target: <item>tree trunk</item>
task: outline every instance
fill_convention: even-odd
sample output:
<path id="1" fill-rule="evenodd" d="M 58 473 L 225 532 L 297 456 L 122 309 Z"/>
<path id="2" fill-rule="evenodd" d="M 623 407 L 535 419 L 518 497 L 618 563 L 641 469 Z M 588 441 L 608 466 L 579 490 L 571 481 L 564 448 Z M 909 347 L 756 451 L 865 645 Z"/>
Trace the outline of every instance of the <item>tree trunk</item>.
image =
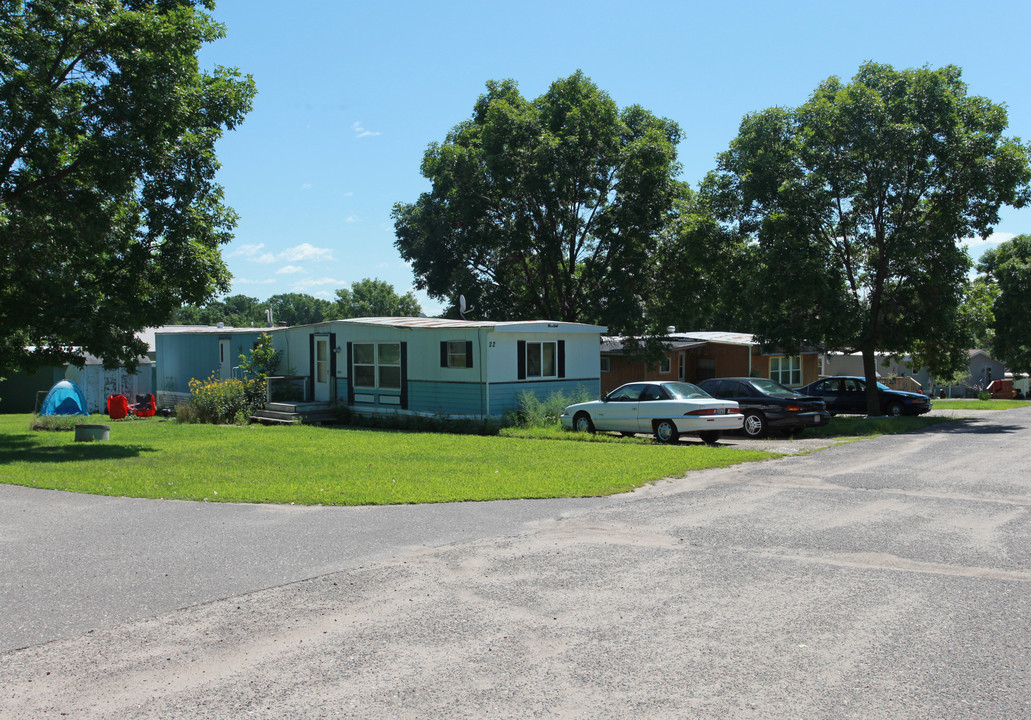
<path id="1" fill-rule="evenodd" d="M 876 353 L 872 346 L 864 346 L 862 350 L 863 365 L 865 381 L 868 416 L 881 416 L 883 413 L 881 408 L 877 386 L 876 361 Z"/>

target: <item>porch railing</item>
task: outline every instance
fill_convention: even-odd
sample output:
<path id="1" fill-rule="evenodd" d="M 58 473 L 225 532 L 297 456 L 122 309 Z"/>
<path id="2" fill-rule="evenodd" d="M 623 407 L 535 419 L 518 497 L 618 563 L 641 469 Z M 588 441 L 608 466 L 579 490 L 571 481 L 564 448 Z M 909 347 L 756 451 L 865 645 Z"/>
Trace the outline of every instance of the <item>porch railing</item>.
<path id="1" fill-rule="evenodd" d="M 303 403 L 310 401 L 309 383 L 310 379 L 306 376 L 291 375 L 293 376 L 271 376 L 267 377 L 266 396 L 267 402 Z"/>

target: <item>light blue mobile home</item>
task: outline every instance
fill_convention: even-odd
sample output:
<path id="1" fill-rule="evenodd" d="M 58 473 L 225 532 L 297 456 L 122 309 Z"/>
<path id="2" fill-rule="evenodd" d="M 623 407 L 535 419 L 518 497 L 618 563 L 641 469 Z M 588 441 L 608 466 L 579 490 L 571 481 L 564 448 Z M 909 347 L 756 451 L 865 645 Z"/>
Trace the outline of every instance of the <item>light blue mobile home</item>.
<path id="1" fill-rule="evenodd" d="M 571 392 L 582 386 L 593 395 L 600 394 L 600 337 L 607 329 L 601 326 L 549 321 L 488 322 L 424 318 L 361 318 L 282 328 L 237 330 L 186 329 L 158 337 L 158 372 L 168 385 L 185 386 L 191 376 L 208 378 L 221 351 L 213 339 L 226 340 L 235 365 L 241 352 L 248 352 L 261 332 L 271 332 L 274 346 L 280 353 L 282 374 L 305 378 L 305 401 L 346 405 L 361 413 L 400 412 L 457 417 L 499 417 L 518 408 L 519 393 L 530 391 L 542 398 L 556 391 Z M 162 350 L 173 352 L 173 346 L 191 355 L 203 355 L 207 360 L 165 358 Z M 180 340 L 169 343 L 174 334 Z"/>
<path id="2" fill-rule="evenodd" d="M 202 381 L 210 378 L 227 379 L 234 376 L 234 369 L 238 367 L 241 354 L 250 354 L 262 332 L 274 332 L 276 328 L 238 328 L 207 326 L 164 326 L 155 330 L 155 380 L 159 406 L 168 407 L 189 394 L 189 380 L 194 379 Z"/>

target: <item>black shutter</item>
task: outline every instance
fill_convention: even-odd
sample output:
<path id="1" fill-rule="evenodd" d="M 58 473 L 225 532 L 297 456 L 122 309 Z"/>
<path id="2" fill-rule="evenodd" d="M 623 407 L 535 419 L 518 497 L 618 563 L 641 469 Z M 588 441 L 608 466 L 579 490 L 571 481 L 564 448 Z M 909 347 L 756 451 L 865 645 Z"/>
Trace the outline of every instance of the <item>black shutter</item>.
<path id="1" fill-rule="evenodd" d="M 354 405 L 354 393 L 353 370 L 352 356 L 353 350 L 353 343 L 349 341 L 346 345 L 346 362 L 347 384 L 347 405 Z"/>
<path id="2" fill-rule="evenodd" d="M 306 401 L 314 401 L 314 385 L 316 380 L 315 335 L 313 334 L 309 336 L 310 380 L 309 386 L 311 393 L 311 397 L 305 397 Z"/>
<path id="3" fill-rule="evenodd" d="M 467 341 L 465 345 L 466 365 L 467 368 L 473 368 L 474 364 L 473 359 L 473 345 L 472 341 Z"/>
<path id="4" fill-rule="evenodd" d="M 557 344 L 557 376 L 560 378 L 564 378 L 566 374 L 565 371 L 565 340 L 559 340 Z"/>
<path id="5" fill-rule="evenodd" d="M 449 366 L 448 361 L 448 341 L 440 341 L 440 368 L 446 368 Z"/>
<path id="6" fill-rule="evenodd" d="M 329 337 L 330 369 L 330 377 L 335 379 L 337 370 L 336 333 L 331 333 Z M 334 403 L 337 398 L 333 398 Z"/>
<path id="7" fill-rule="evenodd" d="M 401 375 L 401 389 L 400 401 L 402 409 L 408 409 L 408 387 L 407 364 L 407 342 L 400 342 L 400 349 Z"/>
<path id="8" fill-rule="evenodd" d="M 517 379 L 522 380 L 526 379 L 526 341 L 520 339 L 517 343 Z"/>

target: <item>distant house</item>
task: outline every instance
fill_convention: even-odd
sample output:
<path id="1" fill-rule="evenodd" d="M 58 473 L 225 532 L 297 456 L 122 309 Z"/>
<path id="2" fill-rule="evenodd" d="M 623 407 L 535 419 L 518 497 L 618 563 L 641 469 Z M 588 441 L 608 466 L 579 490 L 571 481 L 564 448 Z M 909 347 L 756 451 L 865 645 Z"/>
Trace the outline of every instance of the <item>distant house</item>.
<path id="1" fill-rule="evenodd" d="M 189 393 L 188 380 L 238 375 L 239 355 L 250 352 L 261 333 L 268 332 L 280 354 L 282 381 L 272 381 L 274 395 L 276 383 L 292 383 L 294 402 L 340 404 L 360 413 L 407 413 L 481 418 L 498 417 L 518 409 L 518 396 L 526 390 L 542 398 L 556 391 L 572 392 L 582 386 L 592 394 L 600 393 L 599 348 L 603 326 L 547 321 L 490 322 L 407 317 L 346 319 L 292 327 L 264 328 L 165 327 L 156 332 L 159 391 L 164 402 Z"/>
<path id="2" fill-rule="evenodd" d="M 643 380 L 681 380 L 693 383 L 716 377 L 762 377 L 771 378 L 789 387 L 798 387 L 818 379 L 818 353 L 814 350 L 792 355 L 781 352 L 762 352 L 753 335 L 740 333 L 699 331 L 686 333 L 671 333 L 662 340 L 669 348 L 658 363 L 650 365 L 636 353 L 632 343 L 626 338 L 611 337 L 603 340 L 601 352 L 601 378 L 602 392 L 607 393 L 625 383 Z"/>
<path id="3" fill-rule="evenodd" d="M 963 397 L 987 389 L 989 384 L 994 380 L 1001 380 L 1007 378 L 1007 369 L 1004 364 L 992 358 L 986 351 L 978 349 L 972 349 L 968 351 L 969 363 L 969 373 L 956 385 L 941 387 L 947 397 Z"/>
<path id="4" fill-rule="evenodd" d="M 993 359 L 984 350 L 973 349 L 968 351 L 968 374 L 954 385 L 937 385 L 926 369 L 914 371 L 910 365 L 908 356 L 898 359 L 886 354 L 877 354 L 876 371 L 880 381 L 896 389 L 919 391 L 946 397 L 965 397 L 986 389 L 992 381 L 1007 378 L 1007 368 L 1000 362 Z M 861 354 L 827 353 L 821 357 L 820 376 L 843 375 L 864 375 Z"/>
<path id="5" fill-rule="evenodd" d="M 908 357 L 899 358 L 883 353 L 877 353 L 875 367 L 878 378 L 886 385 L 899 390 L 922 392 L 931 392 L 933 383 L 926 368 L 914 372 Z M 820 376 L 850 375 L 865 376 L 862 353 L 826 353 L 820 357 Z"/>

